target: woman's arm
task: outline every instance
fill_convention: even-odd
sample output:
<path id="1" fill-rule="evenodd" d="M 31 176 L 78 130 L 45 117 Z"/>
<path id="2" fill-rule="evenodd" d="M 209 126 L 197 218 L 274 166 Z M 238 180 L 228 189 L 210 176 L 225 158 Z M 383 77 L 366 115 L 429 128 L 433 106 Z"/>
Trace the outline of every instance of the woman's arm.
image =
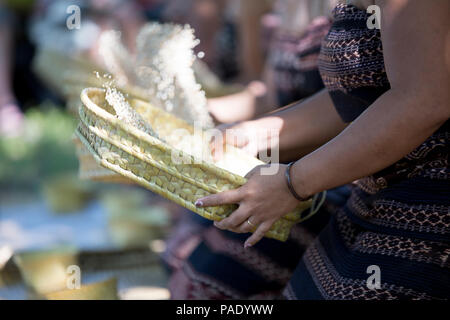
<path id="1" fill-rule="evenodd" d="M 383 95 L 339 135 L 323 146 L 297 162 L 292 169 L 292 178 L 295 189 L 302 197 L 340 185 L 371 174 L 392 164 L 413 150 L 442 125 L 450 116 L 448 87 L 450 83 L 448 68 L 449 43 L 448 38 L 449 23 L 448 16 L 450 2 L 446 0 L 425 1 L 409 0 L 376 1 L 381 8 L 382 20 L 381 24 L 386 68 L 391 85 L 391 89 Z M 229 229 L 238 232 L 248 232 L 252 229 L 249 220 L 258 227 L 244 245 L 249 246 L 259 241 L 270 228 L 275 221 L 294 208 L 298 204 L 285 185 L 282 171 L 286 168 L 282 166 L 277 175 L 267 176 L 254 172 L 245 185 L 238 189 L 200 199 L 198 205 L 211 206 L 237 202 L 240 206 L 233 214 L 216 225 L 221 228 Z"/>
<path id="2" fill-rule="evenodd" d="M 217 124 L 228 124 L 237 122 L 250 120 L 263 113 L 263 107 L 257 103 L 259 97 L 264 96 L 267 87 L 261 82 L 257 81 L 253 81 L 241 91 L 223 96 L 208 99 L 208 110 Z"/>
<path id="3" fill-rule="evenodd" d="M 300 194 L 307 195 L 338 186 L 354 180 L 374 173 L 394 163 L 416 148 L 444 123 L 450 117 L 449 94 L 450 80 L 448 71 L 449 63 L 448 57 L 450 47 L 448 32 L 450 24 L 448 14 L 450 7 L 448 0 L 440 0 L 428 2 L 411 0 L 377 1 L 381 8 L 381 30 L 386 70 L 392 88 L 382 96 L 338 136 L 327 144 L 296 163 L 293 168 L 294 185 Z"/>
<path id="4" fill-rule="evenodd" d="M 336 136 L 344 129 L 346 125 L 341 119 L 335 109 L 327 91 L 323 90 L 311 97 L 300 102 L 294 103 L 284 108 L 266 115 L 258 119 L 244 122 L 231 126 L 227 126 L 222 129 L 225 131 L 223 142 L 257 151 L 263 151 L 266 147 L 271 145 L 270 141 L 265 141 L 270 137 L 269 132 L 276 132 L 278 135 L 278 148 L 280 152 L 280 161 L 288 161 L 294 159 L 298 159 L 314 150 Z M 247 137 L 254 137 L 258 136 L 257 140 L 251 140 Z M 258 144 L 253 146 L 248 147 L 249 144 Z"/>

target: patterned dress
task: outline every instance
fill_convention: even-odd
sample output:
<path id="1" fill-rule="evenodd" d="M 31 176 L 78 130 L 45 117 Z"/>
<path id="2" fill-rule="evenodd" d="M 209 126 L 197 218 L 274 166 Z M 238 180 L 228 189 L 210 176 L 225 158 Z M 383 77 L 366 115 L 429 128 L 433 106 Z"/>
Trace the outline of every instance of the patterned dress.
<path id="1" fill-rule="evenodd" d="M 333 215 L 328 225 L 307 250 L 284 292 L 285 297 L 291 299 L 450 299 L 450 174 L 449 166 L 450 126 L 448 120 L 444 125 L 412 152 L 396 163 L 372 176 L 358 180 L 346 204 Z M 366 28 L 367 13 L 352 5 L 338 5 L 334 11 L 334 20 L 332 28 L 324 40 L 319 58 L 319 67 L 323 79 L 337 110 L 344 121 L 349 122 L 355 119 L 382 94 L 390 88 L 384 65 L 382 46 L 379 30 Z M 367 285 L 368 274 L 367 268 L 373 265 L 378 266 L 380 271 L 380 289 L 370 289 Z"/>
<path id="2" fill-rule="evenodd" d="M 169 288 L 171 295 L 171 299 L 212 299 L 216 300 L 231 299 L 272 299 L 280 297 L 304 252 L 327 223 L 329 219 L 329 213 L 323 210 L 309 220 L 294 227 L 288 240 L 285 242 L 264 238 L 253 247 L 244 250 L 244 242 L 250 236 L 246 234 L 239 234 L 221 230 L 209 224 L 199 228 L 200 220 L 195 228 L 190 224 L 191 236 L 184 235 L 183 245 L 178 244 L 176 250 L 172 250 L 171 256 L 183 256 L 179 251 L 196 241 L 196 246 L 189 256 L 182 259 L 178 259 L 169 282 Z M 191 219 L 200 219 L 196 214 Z M 183 235 L 179 232 L 178 239 Z M 193 234 L 194 228 L 197 233 Z"/>

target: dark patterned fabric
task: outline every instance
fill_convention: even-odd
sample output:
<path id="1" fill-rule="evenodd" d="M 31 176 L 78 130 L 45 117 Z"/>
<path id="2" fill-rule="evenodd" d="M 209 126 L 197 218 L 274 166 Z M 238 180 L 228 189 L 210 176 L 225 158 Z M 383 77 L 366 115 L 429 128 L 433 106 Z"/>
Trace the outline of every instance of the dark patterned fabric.
<path id="1" fill-rule="evenodd" d="M 379 96 L 390 88 L 385 70 L 380 31 L 376 29 L 368 29 L 366 23 L 369 14 L 353 6 L 338 5 L 334 11 L 334 17 L 333 26 L 322 45 L 319 60 L 321 76 L 339 113 L 346 122 L 353 121 L 361 112 L 375 101 Z"/>
<path id="2" fill-rule="evenodd" d="M 333 215 L 329 224 L 307 250 L 284 293 L 286 298 L 295 299 L 448 299 L 450 295 L 450 176 L 449 164 L 450 128 L 448 120 L 443 126 L 412 152 L 396 163 L 372 176 L 357 181 L 346 204 Z M 337 109 L 345 121 L 351 121 L 369 106 L 376 98 L 389 89 L 389 83 L 385 72 L 379 31 L 367 29 L 365 22 L 368 17 L 366 12 L 350 5 L 339 5 L 335 10 L 335 21 L 323 44 L 319 62 L 321 74 Z M 367 268 L 372 265 L 379 266 L 381 273 L 381 289 L 370 290 L 366 283 L 368 277 Z"/>
<path id="3" fill-rule="evenodd" d="M 331 23 L 327 17 L 317 17 L 301 35 L 294 35 L 283 33 L 276 34 L 270 46 L 269 58 L 269 62 L 274 71 L 274 81 L 276 88 L 279 106 L 283 106 L 307 97 L 315 93 L 324 87 L 323 83 L 318 70 L 317 61 L 320 50 L 320 46 L 323 39 L 329 30 Z"/>
<path id="4" fill-rule="evenodd" d="M 211 226 L 211 221 L 203 218 L 192 212 L 184 208 L 183 216 L 177 220 L 169 238 L 166 241 L 166 247 L 164 251 L 161 255 L 161 260 L 169 272 L 171 272 L 180 268 L 186 259 L 198 245 L 201 241 L 201 235 L 205 229 Z"/>
<path id="5" fill-rule="evenodd" d="M 244 250 L 244 243 L 250 234 L 238 234 L 218 229 L 212 225 L 206 228 L 200 233 L 201 241 L 179 268 L 174 269 L 169 282 L 169 288 L 172 299 L 272 299 L 280 297 L 302 255 L 318 233 L 328 223 L 329 215 L 324 209 L 304 223 L 294 227 L 289 238 L 286 242 L 269 239 L 263 239 L 253 247 Z"/>

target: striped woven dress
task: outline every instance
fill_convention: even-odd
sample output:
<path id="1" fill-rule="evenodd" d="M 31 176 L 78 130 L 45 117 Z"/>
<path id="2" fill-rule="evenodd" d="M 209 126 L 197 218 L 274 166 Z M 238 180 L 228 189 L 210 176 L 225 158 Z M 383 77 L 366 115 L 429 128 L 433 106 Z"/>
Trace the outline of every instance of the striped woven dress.
<path id="1" fill-rule="evenodd" d="M 345 206 L 336 211 L 329 223 L 305 253 L 284 292 L 284 296 L 289 299 L 448 299 L 450 295 L 450 176 L 449 164 L 450 126 L 448 120 L 443 126 L 412 152 L 396 163 L 370 177 L 363 178 L 356 182 L 351 195 Z M 335 8 L 332 28 L 324 40 L 319 58 L 319 67 L 323 81 L 328 90 L 338 112 L 344 121 L 349 122 L 355 119 L 382 94 L 391 88 L 385 71 L 380 33 L 377 29 L 369 30 L 366 25 L 368 14 L 354 6 L 341 4 Z M 380 289 L 370 289 L 367 283 L 369 266 L 378 266 L 380 271 Z"/>

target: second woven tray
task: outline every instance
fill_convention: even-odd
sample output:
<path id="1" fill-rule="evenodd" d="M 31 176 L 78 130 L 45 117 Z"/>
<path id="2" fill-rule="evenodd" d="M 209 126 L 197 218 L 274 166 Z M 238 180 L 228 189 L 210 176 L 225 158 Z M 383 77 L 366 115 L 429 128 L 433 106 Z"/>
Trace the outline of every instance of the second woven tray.
<path id="1" fill-rule="evenodd" d="M 198 198 L 239 187 L 246 182 L 246 178 L 225 170 L 209 162 L 200 161 L 180 150 L 176 150 L 166 143 L 120 120 L 115 116 L 114 111 L 105 100 L 105 90 L 96 88 L 87 88 L 82 91 L 81 96 L 82 104 L 79 110 L 80 116 L 80 123 L 75 134 L 100 165 L 117 173 L 156 193 L 161 195 L 210 220 L 220 221 L 232 213 L 238 206 L 233 205 L 199 208 L 193 205 Z M 130 104 L 153 128 L 162 137 L 170 130 L 181 128 L 193 133 L 193 128 L 186 122 L 164 111 L 139 100 L 131 100 Z M 303 221 L 311 216 L 311 200 L 300 204 L 298 208 L 277 221 L 265 237 L 285 241 L 288 237 L 292 226 L 296 223 Z M 263 163 L 258 160 L 231 146 L 227 146 L 226 153 L 241 163 L 250 162 L 252 167 Z M 172 155 L 174 151 L 184 158 L 191 158 L 191 164 L 172 162 Z"/>

